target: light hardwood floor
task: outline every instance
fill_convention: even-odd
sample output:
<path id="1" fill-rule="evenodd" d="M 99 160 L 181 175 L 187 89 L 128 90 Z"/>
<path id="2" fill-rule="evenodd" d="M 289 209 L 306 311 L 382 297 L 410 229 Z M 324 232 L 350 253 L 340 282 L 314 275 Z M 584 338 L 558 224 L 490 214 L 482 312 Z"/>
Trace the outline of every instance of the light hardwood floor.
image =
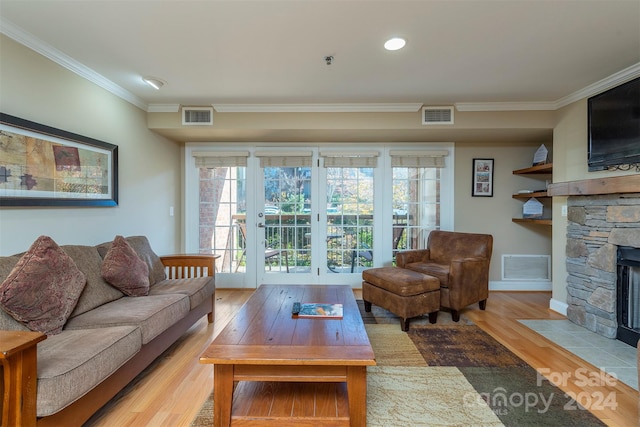
<path id="1" fill-rule="evenodd" d="M 208 324 L 205 317 L 192 327 L 181 339 L 89 421 L 86 427 L 127 426 L 155 426 L 188 427 L 213 388 L 213 366 L 199 364 L 198 357 L 251 294 L 251 290 L 228 290 L 218 289 L 216 293 L 216 314 L 214 324 Z M 606 385 L 598 369 L 520 324 L 517 319 L 562 319 L 562 316 L 548 309 L 550 292 L 491 292 L 486 311 L 481 311 L 474 305 L 465 310 L 465 314 L 479 326 L 524 360 L 535 368 L 542 368 L 558 377 L 563 374 L 572 376 L 563 384 L 557 384 L 566 392 L 574 393 L 575 397 L 611 396 L 615 399 L 607 401 L 618 406 L 614 409 L 607 405 L 601 410 L 591 411 L 609 426 L 638 426 L 638 391 L 620 382 L 612 381 L 614 385 Z M 591 381 L 584 381 L 585 375 L 581 369 L 589 369 L 588 377 Z M 361 291 L 355 290 L 356 298 L 361 298 Z M 582 388 L 578 385 L 586 382 L 590 383 Z M 448 312 L 439 316 L 449 316 Z"/>

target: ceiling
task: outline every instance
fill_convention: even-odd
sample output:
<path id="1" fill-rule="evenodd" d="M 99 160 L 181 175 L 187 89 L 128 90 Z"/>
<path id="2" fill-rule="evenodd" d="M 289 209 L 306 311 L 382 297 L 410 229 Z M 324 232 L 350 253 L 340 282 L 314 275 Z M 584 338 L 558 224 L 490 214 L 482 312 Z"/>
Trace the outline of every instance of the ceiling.
<path id="1" fill-rule="evenodd" d="M 626 69 L 640 75 L 640 1 L 562 1 L 497 1 L 307 0 L 289 1 L 91 0 L 0 0 L 1 32 L 78 70 L 143 109 L 152 110 L 154 105 L 178 104 L 183 105 L 259 104 L 417 103 L 426 105 L 529 104 L 554 109 L 591 86 Z M 404 49 L 394 52 L 384 51 L 382 44 L 390 36 L 403 36 L 408 42 Z M 143 84 L 142 76 L 155 76 L 167 82 L 159 91 Z M 332 65 L 326 65 L 325 56 L 333 56 Z"/>

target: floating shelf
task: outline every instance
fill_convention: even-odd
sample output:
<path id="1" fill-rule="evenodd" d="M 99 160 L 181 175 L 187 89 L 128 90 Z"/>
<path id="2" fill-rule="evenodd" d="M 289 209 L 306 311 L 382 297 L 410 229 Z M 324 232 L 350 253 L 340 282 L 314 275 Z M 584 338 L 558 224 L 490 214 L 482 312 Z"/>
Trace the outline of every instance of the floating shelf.
<path id="1" fill-rule="evenodd" d="M 512 171 L 513 175 L 538 175 L 551 174 L 553 170 L 553 163 L 548 163 Z M 533 198 L 548 198 L 550 197 L 547 191 L 537 191 L 532 193 L 517 193 L 512 195 L 512 198 L 523 200 Z M 552 225 L 552 219 L 536 219 L 512 218 L 512 221 L 516 223 L 525 223 L 545 225 Z"/>
<path id="2" fill-rule="evenodd" d="M 528 199 L 533 197 L 538 198 L 544 198 L 549 197 L 546 191 L 538 191 L 540 192 L 526 193 L 517 193 L 512 195 L 512 198 L 517 199 Z"/>
<path id="3" fill-rule="evenodd" d="M 512 173 L 516 175 L 533 174 L 551 174 L 553 169 L 553 164 L 551 163 L 546 164 L 538 165 L 526 168 L 512 171 Z"/>
<path id="4" fill-rule="evenodd" d="M 519 218 L 512 218 L 512 221 L 516 223 L 528 223 L 544 225 L 552 225 L 552 220 L 550 219 L 539 219 Z"/>

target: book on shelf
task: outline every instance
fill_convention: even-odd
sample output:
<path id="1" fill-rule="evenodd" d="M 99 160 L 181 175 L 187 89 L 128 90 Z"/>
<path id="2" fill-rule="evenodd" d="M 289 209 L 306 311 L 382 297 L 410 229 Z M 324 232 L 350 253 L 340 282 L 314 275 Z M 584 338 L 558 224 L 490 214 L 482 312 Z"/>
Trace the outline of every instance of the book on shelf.
<path id="1" fill-rule="evenodd" d="M 300 318 L 331 318 L 338 319 L 343 317 L 343 308 L 342 304 L 318 303 L 301 303 L 299 312 L 296 316 Z"/>

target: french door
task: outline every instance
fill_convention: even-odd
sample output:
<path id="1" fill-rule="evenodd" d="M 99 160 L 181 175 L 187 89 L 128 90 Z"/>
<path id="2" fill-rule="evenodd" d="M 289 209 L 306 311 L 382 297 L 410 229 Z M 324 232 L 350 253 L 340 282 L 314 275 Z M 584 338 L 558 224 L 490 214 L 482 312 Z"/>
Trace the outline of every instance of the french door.
<path id="1" fill-rule="evenodd" d="M 390 150 L 380 146 L 378 150 L 330 150 L 323 147 L 250 147 L 246 150 L 226 151 L 209 147 L 203 151 L 198 144 L 186 149 L 187 164 L 185 184 L 186 250 L 220 255 L 216 265 L 217 285 L 223 287 L 254 288 L 260 284 L 348 284 L 358 288 L 363 269 L 377 266 L 392 265 L 396 250 L 422 247 L 430 230 L 447 226 L 447 220 L 441 221 L 442 201 L 447 201 L 448 196 L 441 196 L 444 161 L 416 161 L 415 153 Z"/>

